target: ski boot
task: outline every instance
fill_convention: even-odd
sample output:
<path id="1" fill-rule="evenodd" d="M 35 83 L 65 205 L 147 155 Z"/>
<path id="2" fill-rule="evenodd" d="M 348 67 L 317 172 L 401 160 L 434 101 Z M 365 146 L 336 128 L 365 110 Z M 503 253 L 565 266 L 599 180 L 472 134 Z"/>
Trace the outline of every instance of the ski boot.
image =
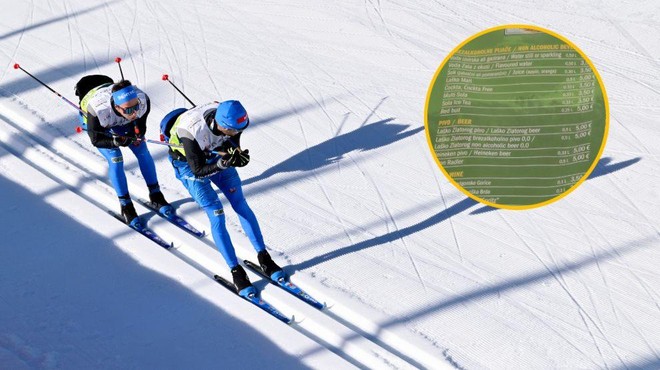
<path id="1" fill-rule="evenodd" d="M 287 280 L 286 274 L 284 272 L 281 267 L 280 267 L 274 262 L 269 254 L 265 249 L 257 254 L 258 261 L 264 273 L 268 276 L 274 281 L 278 282 L 282 282 Z"/>
<path id="2" fill-rule="evenodd" d="M 139 218 L 132 202 L 130 202 L 124 205 L 121 205 L 121 215 L 124 219 L 124 222 L 128 225 L 134 228 L 138 229 L 142 228 L 141 222 Z"/>
<path id="3" fill-rule="evenodd" d="M 162 192 L 159 190 L 149 194 L 150 202 L 154 208 L 158 210 L 158 212 L 167 218 L 170 218 L 174 213 L 174 208 L 166 201 Z"/>
<path id="4" fill-rule="evenodd" d="M 231 270 L 233 281 L 239 295 L 246 298 L 252 295 L 256 295 L 256 290 L 249 280 L 245 271 L 242 266 L 238 265 Z"/>

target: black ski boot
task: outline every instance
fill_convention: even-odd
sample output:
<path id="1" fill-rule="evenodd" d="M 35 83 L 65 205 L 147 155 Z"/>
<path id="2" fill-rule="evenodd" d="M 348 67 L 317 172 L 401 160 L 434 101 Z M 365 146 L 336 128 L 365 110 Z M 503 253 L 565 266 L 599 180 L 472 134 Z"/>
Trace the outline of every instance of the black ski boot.
<path id="1" fill-rule="evenodd" d="M 150 201 L 153 207 L 158 210 L 158 212 L 167 217 L 168 217 L 174 213 L 173 207 L 166 201 L 162 192 L 159 190 L 156 192 L 149 194 Z"/>
<path id="2" fill-rule="evenodd" d="M 231 270 L 233 281 L 239 295 L 244 297 L 248 297 L 250 295 L 256 295 L 256 290 L 253 286 L 249 280 L 245 271 L 242 266 L 238 265 Z"/>
<path id="3" fill-rule="evenodd" d="M 139 218 L 132 202 L 130 202 L 121 206 L 121 214 L 124 219 L 125 223 L 133 227 L 137 228 L 141 227 Z"/>
<path id="4" fill-rule="evenodd" d="M 269 253 L 265 249 L 264 251 L 259 252 L 257 256 L 260 265 L 265 274 L 275 281 L 286 280 L 286 276 L 281 267 L 276 264 L 272 259 Z"/>

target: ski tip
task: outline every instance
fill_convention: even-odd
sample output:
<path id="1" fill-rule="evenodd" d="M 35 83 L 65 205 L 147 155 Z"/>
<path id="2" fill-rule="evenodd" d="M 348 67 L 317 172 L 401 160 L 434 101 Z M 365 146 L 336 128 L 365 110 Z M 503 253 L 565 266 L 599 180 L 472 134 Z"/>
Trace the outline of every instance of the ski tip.
<path id="1" fill-rule="evenodd" d="M 290 321 L 286 324 L 291 325 L 297 325 L 303 322 L 305 318 L 298 320 L 297 321 L 295 315 L 292 315 Z"/>

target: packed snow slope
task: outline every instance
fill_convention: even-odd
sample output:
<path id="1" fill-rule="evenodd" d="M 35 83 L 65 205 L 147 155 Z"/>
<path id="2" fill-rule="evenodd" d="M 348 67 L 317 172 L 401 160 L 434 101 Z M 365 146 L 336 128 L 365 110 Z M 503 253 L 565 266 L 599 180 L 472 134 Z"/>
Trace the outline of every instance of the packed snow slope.
<path id="1" fill-rule="evenodd" d="M 250 165 L 240 170 L 246 196 L 259 219 L 270 250 L 295 278 L 334 300 L 337 308 L 347 305 L 372 313 L 373 338 L 381 332 L 397 333 L 437 353 L 437 362 L 464 368 L 660 368 L 660 254 L 660 191 L 658 168 L 660 164 L 660 5 L 655 1 L 529 1 L 286 1 L 64 1 L 5 1 L 0 21 L 0 108 L 38 123 L 29 133 L 45 147 L 74 146 L 85 155 L 67 159 L 74 164 L 92 159 L 101 170 L 105 163 L 85 135 L 75 135 L 76 111 L 12 66 L 16 62 L 73 101 L 74 82 L 86 74 L 101 73 L 120 78 L 113 58 L 122 57 L 125 76 L 150 95 L 152 106 L 147 137 L 157 140 L 159 120 L 172 109 L 190 105 L 160 77 L 165 72 L 195 103 L 238 98 L 248 109 L 252 122 L 241 141 L 253 156 Z M 221 360 L 237 366 L 247 357 L 246 367 L 277 363 L 277 367 L 334 367 L 343 360 L 296 331 L 273 324 L 271 318 L 251 310 L 247 318 L 237 318 L 247 303 L 236 300 L 191 266 L 134 236 L 87 200 L 72 209 L 57 200 L 56 178 L 25 174 L 24 152 L 9 148 L 18 136 L 4 135 L 1 154 L 0 345 L 0 362 L 31 367 L 133 365 L 138 368 L 189 363 L 196 367 L 220 367 Z M 567 37 L 589 56 L 603 77 L 610 103 L 610 131 L 604 154 L 591 177 L 569 196 L 551 205 L 528 211 L 494 210 L 468 199 L 443 177 L 427 147 L 423 121 L 425 93 L 437 67 L 453 48 L 468 37 L 487 28 L 512 23 L 540 25 Z M 164 192 L 180 209 L 180 213 L 204 226 L 205 218 L 174 176 L 164 148 L 151 146 Z M 125 155 L 132 193 L 144 192 L 134 157 Z M 389 345 L 413 366 L 432 366 L 396 344 Z M 232 236 L 241 239 L 239 222 L 225 202 Z M 336 347 L 332 351 L 353 364 L 365 365 Z M 61 201 L 77 197 L 75 187 L 69 187 Z M 240 252 L 250 255 L 250 244 L 238 243 Z"/>

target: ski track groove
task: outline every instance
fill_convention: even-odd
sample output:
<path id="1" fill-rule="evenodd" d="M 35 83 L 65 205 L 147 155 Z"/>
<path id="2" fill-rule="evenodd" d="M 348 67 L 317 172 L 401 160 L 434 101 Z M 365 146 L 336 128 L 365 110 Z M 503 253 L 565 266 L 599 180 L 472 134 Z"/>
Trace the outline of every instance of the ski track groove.
<path id="1" fill-rule="evenodd" d="M 540 239 L 548 253 L 551 257 L 555 266 L 559 267 L 551 251 L 550 247 L 545 240 L 551 240 L 551 238 L 543 228 L 541 230 L 545 236 L 545 238 Z M 582 279 L 577 279 L 579 283 L 583 285 L 591 303 L 594 308 L 600 306 L 593 301 L 591 290 L 585 283 Z M 585 234 L 589 240 L 589 244 L 594 256 L 596 256 L 591 238 L 583 232 L 584 236 Z M 600 325 L 604 327 L 604 324 L 601 318 L 597 309 L 595 309 L 595 314 L 599 321 Z M 601 276 L 607 286 L 604 276 L 600 267 L 600 262 L 596 260 L 596 264 L 602 276 Z M 581 218 L 578 216 L 578 221 L 582 226 L 579 230 L 585 230 L 584 224 L 581 222 Z M 610 302 L 612 306 L 613 311 L 614 309 L 611 299 L 611 296 L 608 290 L 608 295 L 610 298 Z M 562 275 L 562 280 L 565 286 L 568 287 Z M 596 322 L 592 320 L 593 321 L 593 325 L 597 327 Z M 580 273 L 579 271 L 576 271 L 576 275 Z M 563 287 L 566 291 L 568 289 Z M 615 316 L 616 318 L 616 311 Z M 617 320 L 618 323 L 618 317 Z"/>
<path id="2" fill-rule="evenodd" d="M 610 342 L 600 330 L 593 319 L 570 291 L 564 278 L 563 274 L 554 272 L 545 262 L 532 248 L 502 214 L 500 216 L 513 232 L 534 255 L 536 258 L 559 284 L 559 285 L 576 307 L 585 328 L 592 339 L 594 345 L 601 357 L 603 363 L 607 368 L 607 362 L 596 337 L 592 331 L 589 322 L 591 322 L 601 334 L 604 340 L 612 346 Z M 555 258 L 548 247 L 545 244 L 546 250 L 555 266 L 559 267 Z"/>
<path id="3" fill-rule="evenodd" d="M 390 27 L 383 17 L 382 7 L 380 1 L 381 0 L 377 0 L 377 5 L 374 4 L 372 0 L 367 0 L 372 4 L 374 11 L 379 18 L 385 30 L 389 36 L 388 42 L 390 42 L 396 49 L 401 51 L 404 53 L 418 64 L 424 69 L 428 68 L 425 64 L 411 53 L 404 47 L 400 45 L 396 41 L 396 39 L 401 39 L 404 41 L 406 41 L 401 35 L 395 34 L 391 31 Z M 371 23 L 375 30 L 379 29 L 375 25 L 373 21 L 371 21 L 371 17 L 369 17 Z"/>
<path id="4" fill-rule="evenodd" d="M 559 273 L 560 277 L 564 284 L 562 287 L 569 295 L 582 311 L 608 345 L 620 362 L 625 366 L 625 363 L 619 354 L 616 348 L 609 339 L 609 336 L 605 334 L 605 325 L 601 318 L 597 307 L 600 307 L 593 300 L 592 292 L 587 285 L 585 285 L 584 279 L 576 278 L 577 283 L 582 284 L 592 305 L 596 318 L 600 323 L 600 327 L 594 318 L 589 314 L 583 306 L 577 303 L 577 299 L 568 289 L 568 284 L 565 280 L 564 274 Z M 583 221 L 583 217 L 578 215 L 577 219 L 581 226 L 580 229 L 585 237 L 586 236 L 589 246 L 593 249 L 594 240 L 592 238 L 589 233 L 586 233 L 586 228 Z M 557 267 L 558 265 L 553 253 L 551 251 L 546 244 L 546 248 L 553 261 L 553 262 Z M 596 260 L 596 264 L 603 280 L 605 279 L 600 268 L 600 264 L 598 260 Z M 575 273 L 578 278 L 581 273 L 578 269 Z M 603 360 L 606 365 L 607 362 L 603 356 Z M 547 233 L 545 237 L 549 237 Z"/>
<path id="5" fill-rule="evenodd" d="M 576 306 L 583 322 L 593 340 L 595 347 L 598 351 L 606 368 L 609 368 L 607 359 L 601 348 L 598 341 L 599 337 L 597 337 L 591 328 L 589 322 L 593 326 L 600 335 L 600 339 L 604 340 L 608 347 L 612 350 L 614 354 L 625 367 L 625 362 L 619 355 L 615 347 L 593 317 L 578 300 L 569 288 L 569 283 L 567 283 L 564 275 L 560 272 L 558 276 L 561 288 L 565 291 L 571 300 Z M 548 252 L 554 265 L 558 267 L 559 265 L 553 253 L 552 254 L 548 248 Z M 589 289 L 587 289 L 587 294 L 590 298 Z M 580 275 L 580 272 L 576 270 L 576 275 Z M 581 283 L 579 277 L 576 282 Z M 596 311 L 596 315 L 598 318 L 598 314 Z"/>
<path id="6" fill-rule="evenodd" d="M 108 14 L 108 10 L 110 6 L 107 2 L 103 8 L 103 14 L 105 18 L 106 22 L 105 21 L 106 29 L 106 38 L 105 42 L 107 43 L 107 57 L 108 61 L 111 57 L 110 55 L 111 49 L 112 44 L 111 46 L 110 40 L 112 40 L 113 39 L 110 25 L 111 25 L 110 18 Z"/>
<path id="7" fill-rule="evenodd" d="M 69 37 L 69 53 L 71 58 L 73 58 L 73 37 L 71 27 L 70 10 L 69 12 L 68 7 L 70 7 L 70 4 L 67 8 L 68 1 L 64 0 L 62 3 L 66 17 L 66 24 L 67 30 Z M 49 4 L 50 6 L 50 1 Z"/>
<path id="8" fill-rule="evenodd" d="M 462 251 L 459 243 L 454 224 L 453 217 L 448 217 L 446 221 L 447 221 L 450 227 L 454 241 L 457 253 L 459 257 L 460 262 L 463 263 L 464 261 Z M 437 176 L 436 177 L 434 173 L 433 178 L 435 183 L 441 197 L 443 203 L 444 209 L 448 209 L 447 201 Z M 437 165 L 431 161 L 430 156 L 424 156 L 425 159 L 429 167 L 433 167 Z"/>
<path id="9" fill-rule="evenodd" d="M 201 63 L 205 70 L 214 89 L 216 96 L 221 96 L 220 92 L 210 71 L 210 66 L 208 48 L 207 43 L 206 34 L 204 30 L 204 26 L 205 22 L 203 22 L 199 14 L 200 12 L 196 9 L 194 13 L 197 20 L 197 24 L 200 28 L 201 39 L 201 43 L 203 47 L 203 53 L 200 53 L 196 47 L 195 51 L 200 57 Z M 191 43 L 193 46 L 196 44 L 193 39 Z M 186 35 L 188 33 L 183 33 Z"/>
<path id="10" fill-rule="evenodd" d="M 639 52 L 655 65 L 656 69 L 660 71 L 660 64 L 653 57 L 644 46 L 643 46 L 626 30 L 619 23 L 614 21 L 605 11 L 603 7 L 602 0 L 601 2 L 601 6 L 598 8 L 601 14 L 605 17 L 606 21 L 618 31 L 625 39 L 629 41 L 629 44 L 634 46 Z"/>
<path id="11" fill-rule="evenodd" d="M 119 30 L 119 33 L 123 41 L 125 48 L 134 71 L 135 75 L 137 75 L 137 69 L 135 63 L 135 59 L 132 54 L 130 46 L 129 39 L 126 38 L 126 34 L 122 27 L 123 23 L 116 15 L 112 8 L 108 7 L 113 18 L 114 18 L 116 27 L 115 28 Z M 136 15 L 134 10 L 133 13 L 133 24 L 135 23 Z M 122 60 L 126 58 L 122 58 Z"/>
<path id="12" fill-rule="evenodd" d="M 19 38 L 9 60 L 9 62 L 2 77 L 3 81 L 8 71 L 12 69 L 9 68 L 15 63 L 15 58 L 17 54 L 21 44 L 24 35 L 28 25 L 34 23 L 34 7 L 35 9 L 34 0 L 30 0 L 30 7 L 29 14 L 26 19 L 24 23 L 23 28 L 19 36 Z"/>
<path id="13" fill-rule="evenodd" d="M 393 215 L 386 202 L 376 182 L 368 172 L 362 169 L 358 163 L 350 154 L 346 153 L 346 157 L 350 159 L 351 161 L 362 175 L 370 184 L 377 194 L 382 208 L 384 210 L 395 229 L 397 236 L 402 243 L 405 249 L 410 262 L 414 269 L 418 279 L 426 293 L 427 290 L 426 284 L 416 263 L 410 251 L 410 249 L 406 241 L 404 236 L 401 235 L 400 230 Z M 385 99 L 384 97 L 374 109 L 372 113 L 382 104 Z M 389 225 L 386 221 L 385 224 L 388 233 L 390 233 Z M 371 115 L 363 122 L 362 127 L 366 123 Z M 328 118 L 333 122 L 329 115 Z"/>
<path id="14" fill-rule="evenodd" d="M 175 15 L 165 7 L 160 7 L 163 11 L 173 22 L 177 24 L 178 30 L 185 40 L 182 43 L 185 49 L 185 65 L 190 66 L 191 64 L 188 59 L 191 53 L 188 51 L 189 45 L 193 50 L 195 54 L 199 56 L 198 60 L 202 61 L 201 65 L 205 70 L 208 79 L 211 83 L 217 96 L 220 96 L 220 93 L 213 76 L 210 72 L 207 64 L 196 46 L 197 42 L 190 39 L 187 32 L 184 32 L 183 23 L 181 15 Z M 189 69 L 186 70 L 186 75 L 188 75 Z M 174 55 L 176 55 L 173 48 Z M 206 50 L 206 44 L 205 47 L 205 52 Z"/>
<path id="15" fill-rule="evenodd" d="M 174 57 L 174 60 L 176 64 L 176 68 L 173 67 L 171 60 L 169 56 L 166 51 L 163 54 L 167 60 L 168 66 L 171 72 L 169 73 L 175 73 L 178 71 L 179 76 L 183 76 L 185 75 L 178 60 L 176 57 L 177 53 L 175 51 L 176 49 L 171 39 L 170 34 L 167 28 L 162 26 L 160 22 L 157 22 L 159 28 L 161 31 L 157 34 L 164 35 L 171 52 Z M 155 19 L 159 19 L 159 16 L 154 9 L 150 1 L 145 1 L 146 6 L 153 15 Z M 181 84 L 180 88 L 185 94 L 185 88 L 183 84 Z M 159 43 L 159 49 L 163 43 Z M 174 98 L 176 102 L 176 94 L 174 94 Z M 181 77 L 181 80 L 184 81 L 183 77 Z"/>
<path id="16" fill-rule="evenodd" d="M 83 65 L 86 72 L 88 70 L 87 55 L 84 49 L 87 49 L 87 52 L 91 55 L 91 59 L 95 66 L 98 71 L 99 67 L 99 64 L 91 50 L 85 41 L 82 32 L 80 32 L 80 28 L 78 22 L 78 16 L 73 17 L 72 23 L 71 21 L 71 17 L 67 16 L 67 26 L 73 25 L 76 32 L 80 41 L 81 50 L 83 57 Z M 71 8 L 70 3 L 68 8 Z M 73 38 L 70 42 L 73 43 Z M 70 33 L 71 38 L 73 37 Z"/>
<path id="17" fill-rule="evenodd" d="M 620 72 L 615 69 L 610 69 L 608 64 L 603 63 L 600 69 L 604 74 L 605 72 L 621 77 L 625 81 L 633 82 L 647 89 L 652 92 L 656 95 L 660 95 L 660 91 L 655 88 L 647 83 L 638 79 L 632 78 Z"/>
<path id="18" fill-rule="evenodd" d="M 656 235 L 660 235 L 660 231 L 657 227 L 647 216 L 637 205 L 620 186 L 618 181 L 614 181 L 614 179 L 610 179 L 612 186 L 616 188 L 620 194 L 627 200 L 628 204 L 632 206 L 637 212 L 637 214 L 644 218 L 653 229 L 655 231 Z"/>
<path id="19" fill-rule="evenodd" d="M 645 155 L 649 155 L 651 153 L 649 149 L 645 146 L 641 139 L 636 135 L 635 135 L 633 131 L 621 122 L 614 113 L 609 114 L 611 115 L 612 119 L 613 119 L 632 136 L 637 143 L 646 151 Z"/>
<path id="20" fill-rule="evenodd" d="M 592 307 L 595 316 L 604 332 L 606 327 L 599 310 L 600 305 L 594 302 L 592 289 L 587 286 L 585 279 L 580 278 L 576 280 L 584 287 L 584 291 L 586 292 Z M 586 238 L 586 243 L 592 253 L 592 257 L 596 257 L 594 246 L 598 244 L 587 230 L 587 226 L 585 223 L 585 218 L 578 213 L 577 216 L 577 220 L 580 226 L 579 228 Z M 618 325 L 620 325 L 620 322 L 616 314 L 610 293 L 609 287 L 599 260 L 595 258 L 595 265 L 599 273 L 599 275 L 605 286 L 605 290 L 607 291 L 607 295 Z M 582 271 L 578 270 L 575 274 L 580 275 Z M 550 237 L 545 231 L 544 231 L 545 237 Z"/>
<path id="21" fill-rule="evenodd" d="M 416 273 L 417 277 L 426 292 L 426 285 L 417 265 L 403 236 L 400 235 L 400 232 L 392 213 L 387 205 L 381 192 L 373 178 L 356 162 L 348 152 L 344 155 L 352 162 L 362 175 L 370 184 L 377 194 L 382 207 L 395 229 L 398 237 L 401 241 L 405 249 L 409 259 Z M 313 94 L 298 77 L 291 71 L 299 83 L 320 108 L 335 128 L 336 126 L 333 119 L 322 104 L 315 98 Z M 313 170 L 315 178 L 321 187 L 328 202 L 344 227 L 346 228 L 344 223 L 338 212 L 332 203 L 328 194 L 327 190 L 315 170 Z M 299 119 L 299 123 L 305 139 L 306 146 L 308 147 L 307 141 L 302 124 Z M 388 234 L 391 232 L 388 222 L 384 219 Z M 354 244 L 350 234 L 345 230 L 346 235 L 349 237 L 349 241 Z M 370 114 L 364 121 L 362 125 L 363 127 L 371 116 Z M 381 105 L 385 98 L 378 103 L 377 107 Z M 300 115 L 294 107 L 297 116 L 301 116 Z M 377 109 L 376 107 L 372 113 Z"/>
<path id="22" fill-rule="evenodd" d="M 660 359 L 660 356 L 657 350 L 649 341 L 646 337 L 639 329 L 637 325 L 624 313 L 622 313 L 622 315 L 629 324 L 634 330 L 637 334 L 642 340 L 648 348 L 654 355 L 656 359 Z"/>
<path id="23" fill-rule="evenodd" d="M 628 271 L 633 279 L 636 280 L 639 285 L 639 287 L 643 289 L 650 298 L 652 302 L 656 302 L 656 306 L 660 311 L 660 307 L 657 302 L 660 300 L 660 296 L 655 297 L 649 287 L 645 284 L 643 279 L 635 272 L 625 260 L 623 256 L 615 248 L 613 251 L 617 256 L 617 260 L 620 261 L 617 265 L 622 268 Z M 606 243 L 611 246 L 611 243 L 603 236 Z M 592 224 L 593 229 L 597 229 L 595 225 Z M 591 223 L 588 218 L 587 217 L 587 222 Z"/>
<path id="24" fill-rule="evenodd" d="M 597 256 L 595 246 L 591 243 L 589 243 L 591 253 L 595 260 L 595 264 L 599 272 L 600 277 L 604 285 L 607 292 L 607 298 L 609 302 L 609 307 L 615 318 L 618 326 L 622 328 L 621 320 L 614 304 L 614 300 L 611 293 L 612 289 L 607 279 L 600 262 L 596 257 Z M 586 230 L 586 226 L 585 223 L 589 224 L 592 230 L 600 236 L 602 241 L 608 245 L 607 238 L 603 234 L 589 218 L 585 217 L 579 217 L 580 222 L 584 230 Z M 584 286 L 586 290 L 589 291 L 588 287 Z M 593 306 L 597 307 L 596 305 Z"/>
<path id="25" fill-rule="evenodd" d="M 364 178 L 371 184 L 373 188 L 377 193 L 382 207 L 394 227 L 396 231 L 397 238 L 401 241 L 405 249 L 406 253 L 418 279 L 426 293 L 427 287 L 424 278 L 423 278 L 415 260 L 405 239 L 405 236 L 401 235 L 400 229 L 397 224 L 389 208 L 386 203 L 384 198 L 380 190 L 371 176 L 360 168 L 357 163 L 351 158 L 358 169 Z M 388 225 L 386 221 L 388 233 L 392 233 L 391 232 Z M 346 155 L 350 158 L 350 155 Z"/>
<path id="26" fill-rule="evenodd" d="M 331 209 L 334 216 L 339 223 L 342 227 L 344 234 L 351 244 L 354 244 L 353 240 L 342 217 L 340 217 L 339 213 L 333 203 L 330 199 L 329 195 L 322 181 L 317 174 L 316 169 L 312 169 L 313 174 L 316 182 L 319 187 L 322 191 L 327 202 Z M 310 157 L 309 150 L 309 144 L 302 120 L 301 122 L 300 114 L 295 106 L 291 101 L 292 97 L 289 89 L 285 87 L 284 90 L 290 102 L 290 105 L 296 115 L 296 120 L 299 126 L 305 148 L 305 152 L 309 161 L 313 161 Z"/>
<path id="27" fill-rule="evenodd" d="M 586 360 L 590 362 L 595 366 L 599 364 L 585 352 L 581 349 L 581 345 L 573 341 L 568 337 L 563 334 L 561 330 L 556 328 L 548 323 L 548 320 L 554 320 L 563 324 L 571 329 L 573 329 L 575 333 L 583 333 L 582 329 L 567 321 L 563 320 L 561 316 L 554 316 L 536 307 L 523 302 L 519 303 L 527 309 L 532 315 L 538 318 L 538 322 L 553 332 L 579 353 L 583 355 Z M 547 318 L 545 320 L 539 315 L 543 315 Z M 517 302 L 511 300 L 512 303 L 516 304 Z M 539 312 L 535 315 L 532 311 Z"/>
<path id="28" fill-rule="evenodd" d="M 343 83 L 330 73 L 324 68 L 322 68 L 310 58 L 303 55 L 307 62 L 314 67 L 319 71 L 324 74 L 332 81 L 343 88 L 347 93 L 355 98 L 367 108 L 369 108 L 368 104 L 353 92 L 353 90 L 346 87 Z M 301 86 L 306 88 L 304 84 L 299 78 L 297 73 L 291 69 L 289 65 L 282 60 L 277 54 L 273 52 L 273 55 L 276 55 L 278 60 L 291 74 L 295 78 L 300 82 Z M 271 26 L 276 27 L 268 18 L 259 17 L 265 23 L 269 23 Z M 286 45 L 291 46 L 285 39 L 281 41 Z M 383 119 L 377 114 L 375 115 L 380 119 Z M 350 108 L 349 110 L 354 113 Z M 269 49 L 273 49 L 269 47 Z"/>

